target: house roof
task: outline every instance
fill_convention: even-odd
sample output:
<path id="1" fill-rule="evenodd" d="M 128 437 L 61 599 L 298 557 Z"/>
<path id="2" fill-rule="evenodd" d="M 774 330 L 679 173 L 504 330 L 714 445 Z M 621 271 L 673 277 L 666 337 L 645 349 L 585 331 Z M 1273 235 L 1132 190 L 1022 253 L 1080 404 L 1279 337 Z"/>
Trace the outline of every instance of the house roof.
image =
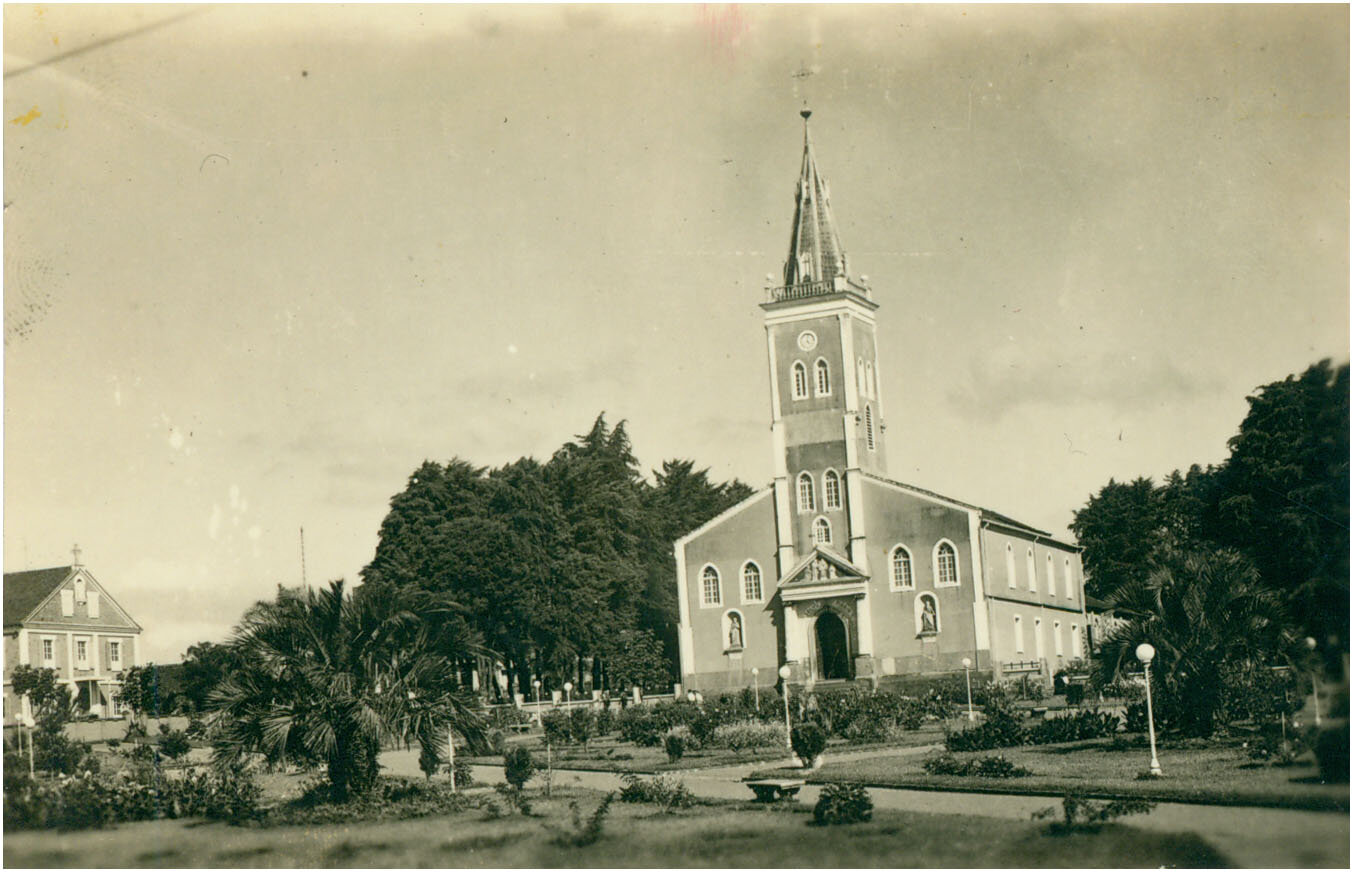
<path id="1" fill-rule="evenodd" d="M 3 618 L 5 627 L 17 625 L 25 620 L 47 596 L 68 578 L 73 570 L 73 566 L 65 566 L 3 574 Z"/>
<path id="2" fill-rule="evenodd" d="M 1079 547 L 1061 541 L 1048 532 L 999 512 L 927 489 L 874 474 L 865 472 L 866 477 L 945 501 L 979 513 L 983 520 L 1025 532 L 1071 547 Z"/>

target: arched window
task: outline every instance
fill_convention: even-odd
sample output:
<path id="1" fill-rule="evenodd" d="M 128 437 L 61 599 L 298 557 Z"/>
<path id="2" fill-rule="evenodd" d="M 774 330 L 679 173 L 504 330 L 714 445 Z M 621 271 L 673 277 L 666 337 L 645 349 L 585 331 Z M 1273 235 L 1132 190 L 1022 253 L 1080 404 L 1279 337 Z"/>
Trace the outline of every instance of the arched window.
<path id="1" fill-rule="evenodd" d="M 874 426 L 872 412 L 872 408 L 866 404 L 865 412 L 866 447 L 870 450 L 875 450 Z"/>
<path id="2" fill-rule="evenodd" d="M 1075 598 L 1074 589 L 1073 570 L 1070 558 L 1066 557 L 1064 560 L 1064 580 L 1065 596 L 1068 598 Z"/>
<path id="3" fill-rule="evenodd" d="M 1064 653 L 1060 621 L 1053 621 L 1054 654 L 1059 658 L 1064 656 Z"/>
<path id="4" fill-rule="evenodd" d="M 802 472 L 798 478 L 798 508 L 800 512 L 811 512 L 815 510 L 814 484 L 812 476 L 806 472 Z"/>
<path id="5" fill-rule="evenodd" d="M 833 470 L 829 470 L 824 473 L 823 483 L 824 497 L 824 508 L 829 509 L 840 509 L 842 505 L 841 500 L 840 476 Z"/>
<path id="6" fill-rule="evenodd" d="M 1055 596 L 1056 592 L 1055 587 L 1055 566 L 1053 554 L 1048 553 L 1046 557 L 1046 582 L 1047 592 L 1049 596 Z"/>
<path id="7" fill-rule="evenodd" d="M 858 392 L 861 396 L 865 396 L 867 388 L 865 377 L 865 367 L 863 358 L 857 358 L 857 388 Z"/>
<path id="8" fill-rule="evenodd" d="M 808 398 L 808 383 L 807 370 L 802 361 L 796 361 L 793 365 L 792 369 L 793 375 L 793 395 L 796 400 Z"/>
<path id="9" fill-rule="evenodd" d="M 820 517 L 814 520 L 812 527 L 812 537 L 815 544 L 829 545 L 832 541 L 832 536 L 831 525 L 827 519 Z"/>
<path id="10" fill-rule="evenodd" d="M 892 550 L 890 562 L 891 570 L 891 587 L 895 590 L 910 590 L 914 588 L 911 554 L 904 546 L 898 545 Z"/>
<path id="11" fill-rule="evenodd" d="M 815 383 L 817 396 L 827 396 L 831 394 L 831 382 L 828 362 L 824 358 L 819 358 L 815 364 Z"/>
<path id="12" fill-rule="evenodd" d="M 1017 586 L 1016 573 L 1016 567 L 1013 544 L 1007 542 L 1006 549 L 1006 570 L 1008 585 L 1009 588 L 1013 589 Z"/>
<path id="13" fill-rule="evenodd" d="M 1045 657 L 1044 641 L 1042 631 L 1042 619 L 1036 617 L 1033 624 L 1033 628 L 1035 651 L 1035 655 L 1039 660 Z"/>
<path id="14" fill-rule="evenodd" d="M 1036 566 L 1034 556 L 1034 548 L 1028 547 L 1026 554 L 1026 570 L 1028 578 L 1028 590 L 1032 592 L 1037 592 Z"/>
<path id="15" fill-rule="evenodd" d="M 1015 652 L 1023 655 L 1025 651 L 1025 647 L 1022 618 L 1017 614 L 1013 616 Z"/>
<path id="16" fill-rule="evenodd" d="M 701 578 L 701 588 L 702 606 L 712 606 L 721 604 L 720 577 L 716 567 L 707 564 L 702 571 Z"/>
<path id="17" fill-rule="evenodd" d="M 724 635 L 726 651 L 741 651 L 745 646 L 743 621 L 740 613 L 734 610 L 730 610 L 724 614 Z"/>
<path id="18" fill-rule="evenodd" d="M 872 398 L 877 398 L 877 391 L 874 372 L 873 362 L 869 361 L 865 363 L 866 371 L 866 376 L 867 394 Z"/>
<path id="19" fill-rule="evenodd" d="M 755 562 L 749 561 L 744 565 L 742 574 L 743 580 L 743 602 L 748 603 L 762 602 L 763 597 L 761 571 Z"/>
<path id="20" fill-rule="evenodd" d="M 937 598 L 932 594 L 924 593 L 916 597 L 914 608 L 914 612 L 916 631 L 917 635 L 935 635 L 939 633 L 941 627 Z"/>
<path id="21" fill-rule="evenodd" d="M 934 555 L 934 575 L 936 587 L 956 586 L 960 584 L 956 551 L 952 543 L 947 540 L 942 540 L 935 546 Z"/>
<path id="22" fill-rule="evenodd" d="M 1080 629 L 1077 624 L 1072 624 L 1070 631 L 1070 656 L 1073 660 L 1082 656 Z"/>

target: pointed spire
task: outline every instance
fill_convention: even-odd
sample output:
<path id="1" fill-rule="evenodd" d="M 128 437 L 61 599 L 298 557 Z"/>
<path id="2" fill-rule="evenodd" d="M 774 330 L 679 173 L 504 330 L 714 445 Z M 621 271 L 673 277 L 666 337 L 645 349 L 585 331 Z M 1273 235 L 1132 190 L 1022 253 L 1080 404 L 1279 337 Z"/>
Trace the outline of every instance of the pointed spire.
<path id="1" fill-rule="evenodd" d="M 828 185 L 818 172 L 808 124 L 812 111 L 805 107 L 800 113 L 804 120 L 804 148 L 801 172 L 795 195 L 795 211 L 788 257 L 784 270 L 785 286 L 793 286 L 809 282 L 834 281 L 838 276 L 845 277 L 847 273 L 847 262 L 831 210 Z"/>

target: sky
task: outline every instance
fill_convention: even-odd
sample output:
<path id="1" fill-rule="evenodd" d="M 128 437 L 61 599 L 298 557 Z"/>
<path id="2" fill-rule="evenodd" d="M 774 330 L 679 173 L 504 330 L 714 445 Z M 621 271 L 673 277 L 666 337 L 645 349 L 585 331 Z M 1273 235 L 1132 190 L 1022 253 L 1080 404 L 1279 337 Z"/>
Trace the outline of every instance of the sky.
<path id="1" fill-rule="evenodd" d="M 1222 461 L 1256 387 L 1349 352 L 1349 26 L 1347 6 L 706 6 L 514 7 L 25 6 L 4 7 L 4 570 L 67 565 L 76 542 L 89 569 L 144 627 L 143 657 L 173 663 L 191 643 L 224 640 L 247 605 L 301 579 L 301 527 L 309 583 L 356 577 L 371 557 L 389 500 L 424 459 L 498 465 L 527 454 L 543 460 L 600 414 L 626 423 L 645 470 L 679 457 L 761 487 L 773 476 L 762 286 L 784 266 L 802 145 L 801 107 L 811 105 L 814 144 L 852 269 L 869 276 L 879 308 L 880 377 L 891 477 L 1004 512 L 1065 537 L 1074 510 L 1107 482 Z"/>

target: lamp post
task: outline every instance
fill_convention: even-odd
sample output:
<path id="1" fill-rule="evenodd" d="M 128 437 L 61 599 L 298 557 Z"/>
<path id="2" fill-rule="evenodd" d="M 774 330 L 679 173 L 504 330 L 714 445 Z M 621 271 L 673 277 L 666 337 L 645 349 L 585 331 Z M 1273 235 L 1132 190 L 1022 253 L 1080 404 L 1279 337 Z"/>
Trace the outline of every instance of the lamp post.
<path id="1" fill-rule="evenodd" d="M 965 677 L 967 689 L 968 719 L 972 723 L 975 719 L 972 697 L 970 671 L 972 664 L 971 658 L 965 657 L 961 661 L 965 671 Z"/>
<path id="2" fill-rule="evenodd" d="M 755 709 L 759 716 L 759 678 L 758 680 L 759 671 L 757 667 L 752 667 L 751 672 L 754 682 L 754 699 Z"/>
<path id="3" fill-rule="evenodd" d="M 563 686 L 566 697 L 566 708 L 571 707 L 571 691 L 573 688 L 573 683 L 570 681 L 566 681 Z"/>
<path id="4" fill-rule="evenodd" d="M 535 718 L 540 725 L 541 721 L 540 692 L 542 682 L 539 678 L 532 680 L 532 685 L 534 693 L 535 705 Z"/>
<path id="5" fill-rule="evenodd" d="M 789 679 L 791 675 L 791 670 L 787 663 L 779 668 L 778 673 L 783 683 L 784 700 L 787 748 L 792 749 L 789 698 Z"/>
<path id="6" fill-rule="evenodd" d="M 1138 646 L 1135 653 L 1137 657 L 1144 665 L 1146 684 L 1146 696 L 1148 711 L 1148 725 L 1151 750 L 1150 774 L 1154 776 L 1162 776 L 1162 771 L 1157 756 L 1152 703 L 1150 672 L 1150 664 L 1156 653 L 1153 646 L 1144 642 Z"/>
<path id="7" fill-rule="evenodd" d="M 28 749 L 28 763 L 30 779 L 35 777 L 34 770 L 34 760 L 33 731 L 35 724 L 35 720 L 31 714 L 27 714 L 22 721 L 23 725 L 26 729 Z"/>
<path id="8" fill-rule="evenodd" d="M 1318 663 L 1312 670 L 1312 685 L 1314 700 L 1314 723 L 1317 728 L 1321 725 L 1320 704 L 1318 690 L 1318 682 L 1320 669 Z M 1307 647 L 1311 652 L 1315 651 L 1317 644 L 1316 640 L 1312 637 L 1306 637 L 1305 642 Z"/>

